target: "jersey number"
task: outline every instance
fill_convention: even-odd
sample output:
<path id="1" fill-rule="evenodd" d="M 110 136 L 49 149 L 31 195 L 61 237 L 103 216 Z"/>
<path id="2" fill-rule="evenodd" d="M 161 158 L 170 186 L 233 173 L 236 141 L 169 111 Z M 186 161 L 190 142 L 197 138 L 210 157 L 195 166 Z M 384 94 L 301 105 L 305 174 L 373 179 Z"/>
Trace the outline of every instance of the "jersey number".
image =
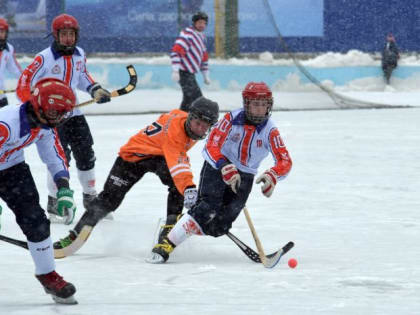
<path id="1" fill-rule="evenodd" d="M 162 128 L 163 127 L 156 122 L 153 122 L 152 125 L 149 125 L 144 132 L 148 136 L 152 136 L 160 132 L 161 132 Z"/>

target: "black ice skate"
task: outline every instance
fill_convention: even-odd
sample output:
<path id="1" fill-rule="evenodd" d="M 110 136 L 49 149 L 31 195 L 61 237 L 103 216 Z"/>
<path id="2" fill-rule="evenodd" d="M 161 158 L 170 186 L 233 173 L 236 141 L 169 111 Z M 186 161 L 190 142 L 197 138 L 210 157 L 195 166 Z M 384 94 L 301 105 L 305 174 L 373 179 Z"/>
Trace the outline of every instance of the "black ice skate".
<path id="1" fill-rule="evenodd" d="M 50 272 L 51 273 L 40 275 L 36 275 L 36 277 L 40 282 L 43 286 L 46 293 L 51 295 L 53 299 L 56 303 L 63 304 L 78 304 L 74 297 L 76 290 L 73 284 L 67 282 L 58 274 L 54 271 Z"/>

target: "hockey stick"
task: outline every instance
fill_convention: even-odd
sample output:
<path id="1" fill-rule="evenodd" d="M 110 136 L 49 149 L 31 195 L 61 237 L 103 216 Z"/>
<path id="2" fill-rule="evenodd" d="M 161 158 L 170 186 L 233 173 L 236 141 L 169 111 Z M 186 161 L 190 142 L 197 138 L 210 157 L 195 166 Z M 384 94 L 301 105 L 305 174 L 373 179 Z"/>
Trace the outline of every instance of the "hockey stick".
<path id="1" fill-rule="evenodd" d="M 129 74 L 129 83 L 124 87 L 120 89 L 112 91 L 111 93 L 111 97 L 115 97 L 123 95 L 129 93 L 135 89 L 137 82 L 137 74 L 135 69 L 133 65 L 130 65 L 126 67 Z M 80 107 L 88 105 L 93 103 L 96 102 L 96 99 L 92 99 L 90 100 L 76 105 L 76 107 Z"/>
<path id="2" fill-rule="evenodd" d="M 264 267 L 268 268 L 272 268 L 277 265 L 277 264 L 282 256 L 294 246 L 294 242 L 290 242 L 287 244 L 281 249 L 274 253 L 274 255 L 270 255 L 271 257 L 265 256 L 264 251 L 260 240 L 253 224 L 247 208 L 245 207 L 243 210 L 249 227 L 250 229 L 256 245 L 257 247 L 259 257 Z"/>
<path id="3" fill-rule="evenodd" d="M 0 240 L 4 241 L 17 246 L 21 247 L 25 249 L 28 249 L 28 245 L 27 242 L 15 239 L 2 235 L 0 235 Z"/>
<path id="4" fill-rule="evenodd" d="M 82 246 L 89 236 L 93 228 L 90 226 L 84 226 L 76 239 L 71 245 L 62 249 L 54 249 L 54 258 L 57 259 L 63 258 L 73 254 L 76 251 Z M 14 239 L 0 234 L 0 240 L 20 247 L 28 250 L 28 242 Z"/>
<path id="5" fill-rule="evenodd" d="M 251 219 L 248 211 L 246 207 L 243 210 L 244 213 L 249 227 L 250 229 L 256 245 L 257 247 L 258 253 L 261 260 L 264 266 L 266 266 L 266 257 L 261 243 L 257 234 L 254 226 Z"/>
<path id="6" fill-rule="evenodd" d="M 227 235 L 245 254 L 248 258 L 257 263 L 261 263 L 261 260 L 258 253 L 256 252 L 250 247 L 244 243 L 238 238 L 230 232 L 228 232 Z M 278 263 L 281 257 L 285 254 L 294 246 L 294 242 L 289 242 L 280 250 L 272 253 L 266 256 L 266 261 L 271 261 L 275 256 Z"/>
<path id="7" fill-rule="evenodd" d="M 12 93 L 16 91 L 15 89 L 10 89 L 12 90 L 0 90 L 0 94 Z"/>

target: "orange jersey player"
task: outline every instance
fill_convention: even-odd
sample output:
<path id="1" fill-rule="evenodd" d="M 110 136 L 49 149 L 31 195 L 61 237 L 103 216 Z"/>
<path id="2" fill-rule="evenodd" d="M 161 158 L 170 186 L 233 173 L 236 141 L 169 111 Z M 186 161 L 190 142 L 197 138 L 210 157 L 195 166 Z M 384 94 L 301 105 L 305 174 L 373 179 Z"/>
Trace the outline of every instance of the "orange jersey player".
<path id="1" fill-rule="evenodd" d="M 164 157 L 167 167 L 178 191 L 181 195 L 185 191 L 186 187 L 195 186 L 193 182 L 193 175 L 190 169 L 189 159 L 186 152 L 195 145 L 197 140 L 188 136 L 184 130 L 188 115 L 186 112 L 179 110 L 174 110 L 169 113 L 163 114 L 155 122 L 141 130 L 140 132 L 129 139 L 128 143 L 121 147 L 119 155 L 124 161 L 131 162 L 136 162 L 150 158 L 154 156 L 160 156 Z"/>
<path id="2" fill-rule="evenodd" d="M 72 254 L 80 248 L 86 239 L 82 230 L 86 229 L 90 230 L 103 218 L 109 213 L 115 211 L 122 202 L 126 194 L 146 173 L 151 172 L 156 174 L 164 185 L 168 186 L 167 211 L 167 225 L 174 222 L 185 206 L 188 210 L 196 201 L 198 193 L 194 183 L 187 151 L 199 140 L 205 138 L 212 125 L 216 123 L 218 118 L 218 104 L 201 96 L 192 105 L 189 113 L 177 109 L 162 115 L 154 122 L 129 139 L 127 143 L 121 147 L 119 154 L 104 185 L 104 189 L 93 201 L 69 235 L 54 244 L 55 249 L 64 251 L 67 255 Z M 162 231 L 163 234 L 170 231 L 167 229 Z"/>

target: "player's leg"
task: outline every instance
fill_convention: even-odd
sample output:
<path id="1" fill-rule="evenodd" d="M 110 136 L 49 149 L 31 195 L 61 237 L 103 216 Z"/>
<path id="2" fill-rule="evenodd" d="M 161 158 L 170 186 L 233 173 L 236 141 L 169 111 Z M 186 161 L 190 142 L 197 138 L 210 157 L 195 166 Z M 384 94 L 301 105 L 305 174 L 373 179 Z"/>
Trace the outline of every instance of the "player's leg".
<path id="1" fill-rule="evenodd" d="M 36 277 L 41 283 L 48 294 L 51 294 L 54 300 L 59 303 L 73 304 L 76 303 L 73 296 L 76 291 L 74 285 L 65 281 L 55 270 L 55 265 L 52 241 L 50 235 L 50 223 L 46 216 L 45 211 L 39 206 L 39 196 L 28 165 L 25 163 L 21 163 L 6 170 L 0 172 L 0 196 L 7 204 L 10 209 L 14 212 L 17 222 L 27 239 L 28 247 L 35 265 L 35 273 Z"/>
<path id="2" fill-rule="evenodd" d="M 184 71 L 180 71 L 180 84 L 183 94 L 183 99 L 180 108 L 182 110 L 188 112 L 191 105 L 193 101 L 202 96 L 202 93 L 200 88 L 197 82 L 194 74 Z"/>

